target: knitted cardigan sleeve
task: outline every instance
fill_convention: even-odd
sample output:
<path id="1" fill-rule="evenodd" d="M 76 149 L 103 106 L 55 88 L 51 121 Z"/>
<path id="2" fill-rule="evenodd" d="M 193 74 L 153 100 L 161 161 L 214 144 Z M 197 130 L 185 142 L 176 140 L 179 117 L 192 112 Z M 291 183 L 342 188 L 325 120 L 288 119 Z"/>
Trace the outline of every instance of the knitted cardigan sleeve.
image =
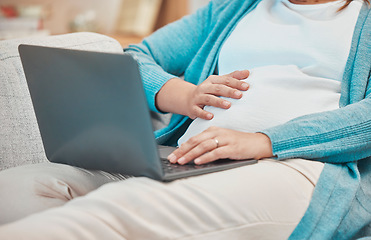
<path id="1" fill-rule="evenodd" d="M 210 14 L 214 3 L 212 1 L 208 6 L 200 9 L 194 14 L 187 16 L 176 22 L 172 23 L 161 29 L 144 39 L 142 43 L 135 45 L 131 45 L 124 51 L 134 56 L 138 63 L 149 107 L 151 111 L 159 112 L 155 105 L 155 97 L 157 93 L 165 83 L 169 80 L 183 75 L 186 69 L 204 42 L 206 37 Z"/>
<path id="2" fill-rule="evenodd" d="M 317 159 L 324 162 L 337 163 L 344 163 L 359 160 L 371 156 L 371 100 L 370 83 L 369 85 L 368 96 L 361 101 L 333 111 L 318 113 L 297 118 L 286 123 L 266 130 L 262 132 L 269 136 L 272 143 L 273 153 L 280 159 L 294 158 Z"/>

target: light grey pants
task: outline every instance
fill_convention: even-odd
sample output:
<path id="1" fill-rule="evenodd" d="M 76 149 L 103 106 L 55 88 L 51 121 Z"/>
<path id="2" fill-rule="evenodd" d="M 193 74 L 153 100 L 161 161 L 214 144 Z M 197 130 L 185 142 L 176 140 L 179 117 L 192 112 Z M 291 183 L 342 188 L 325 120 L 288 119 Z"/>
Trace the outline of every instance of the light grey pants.
<path id="1" fill-rule="evenodd" d="M 58 164 L 41 164 L 24 166 L 0 172 L 0 220 L 3 224 L 0 228 L 0 239 L 208 239 L 286 239 L 291 233 L 300 220 L 309 204 L 315 186 L 323 167 L 323 163 L 298 159 L 279 161 L 268 159 L 260 161 L 256 164 L 221 172 L 183 179 L 167 183 L 162 183 L 146 178 L 131 178 L 121 181 L 124 177 L 101 172 L 89 171 Z"/>

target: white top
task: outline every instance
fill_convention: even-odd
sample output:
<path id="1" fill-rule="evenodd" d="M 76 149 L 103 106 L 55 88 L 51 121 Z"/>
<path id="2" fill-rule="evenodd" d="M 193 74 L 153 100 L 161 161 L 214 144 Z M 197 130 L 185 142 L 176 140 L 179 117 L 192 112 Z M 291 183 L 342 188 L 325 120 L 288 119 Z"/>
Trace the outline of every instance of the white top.
<path id="1" fill-rule="evenodd" d="M 350 49 L 354 29 L 362 4 L 359 0 L 354 1 L 342 11 L 338 11 L 345 1 L 335 1 L 323 4 L 305 5 L 294 4 L 287 0 L 264 0 L 259 3 L 255 10 L 245 16 L 238 24 L 221 49 L 218 66 L 220 76 L 234 71 L 247 69 L 251 71 L 250 77 L 246 80 L 250 85 L 250 89 L 238 100 L 228 99 L 233 105 L 227 110 L 208 106 L 204 109 L 213 113 L 215 117 L 210 121 L 199 119 L 194 120 L 183 137 L 178 141 L 179 145 L 189 138 L 204 131 L 211 126 L 216 126 L 248 132 L 257 132 L 286 122 L 297 117 L 313 113 L 337 109 L 339 104 L 342 77 Z"/>

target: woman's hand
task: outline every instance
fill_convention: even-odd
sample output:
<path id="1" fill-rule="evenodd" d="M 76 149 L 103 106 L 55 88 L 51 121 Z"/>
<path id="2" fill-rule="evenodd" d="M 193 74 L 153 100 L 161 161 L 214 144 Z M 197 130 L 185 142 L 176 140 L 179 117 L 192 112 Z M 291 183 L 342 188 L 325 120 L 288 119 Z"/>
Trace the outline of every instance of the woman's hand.
<path id="1" fill-rule="evenodd" d="M 211 127 L 198 135 L 191 138 L 171 154 L 169 155 L 168 160 L 172 163 L 186 164 L 194 159 L 195 164 L 205 164 L 220 159 L 227 158 L 235 160 L 252 159 L 259 159 L 271 157 L 273 156 L 271 142 L 267 135 L 260 133 L 248 133 L 227 129 L 216 127 Z"/>
<path id="2" fill-rule="evenodd" d="M 246 82 L 239 81 L 245 79 L 249 76 L 249 71 L 245 70 L 246 71 L 236 71 L 227 75 L 221 76 L 213 75 L 209 77 L 192 91 L 188 93 L 187 100 L 187 114 L 191 119 L 200 118 L 204 119 L 209 120 L 213 118 L 213 114 L 202 109 L 206 106 L 212 106 L 227 109 L 231 107 L 231 102 L 230 102 L 219 97 L 224 97 L 236 99 L 240 99 L 244 93 L 240 92 L 248 90 L 249 86 Z"/>
<path id="3" fill-rule="evenodd" d="M 198 117 L 204 119 L 209 120 L 213 118 L 213 114 L 202 109 L 206 106 L 212 106 L 227 109 L 231 106 L 230 102 L 219 97 L 224 97 L 238 99 L 242 97 L 242 91 L 248 90 L 249 85 L 241 80 L 245 79 L 250 75 L 248 70 L 243 71 L 236 71 L 228 75 L 220 76 L 213 75 L 207 78 L 204 82 L 197 86 L 188 82 L 177 78 L 171 79 L 166 83 L 165 83 L 156 96 L 156 107 L 161 111 L 174 113 L 188 116 L 193 119 Z"/>

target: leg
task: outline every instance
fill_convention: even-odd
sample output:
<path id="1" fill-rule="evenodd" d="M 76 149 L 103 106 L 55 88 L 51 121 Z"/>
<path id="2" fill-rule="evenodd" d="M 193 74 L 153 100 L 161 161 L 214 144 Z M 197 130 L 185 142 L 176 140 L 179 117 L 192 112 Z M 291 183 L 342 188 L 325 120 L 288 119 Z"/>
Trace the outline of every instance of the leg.
<path id="1" fill-rule="evenodd" d="M 20 221 L 0 227 L 0 238 L 19 239 L 157 239 L 287 239 L 303 215 L 310 201 L 314 186 L 322 170 L 323 164 L 298 159 L 305 167 L 300 169 L 311 173 L 301 172 L 291 165 L 272 160 L 265 160 L 253 165 L 216 173 L 176 181 L 169 183 L 161 183 L 145 178 L 134 178 L 119 182 L 108 184 L 96 190 L 81 198 L 76 198 L 63 206 L 36 214 Z"/>
<path id="2" fill-rule="evenodd" d="M 106 183 L 123 179 L 119 176 L 106 173 L 99 171 L 89 171 L 78 168 L 60 164 L 48 163 L 28 165 L 10 169 L 0 172 L 0 225 L 6 223 L 20 219 L 30 214 L 54 207 L 61 206 L 71 199 L 82 196 Z"/>

